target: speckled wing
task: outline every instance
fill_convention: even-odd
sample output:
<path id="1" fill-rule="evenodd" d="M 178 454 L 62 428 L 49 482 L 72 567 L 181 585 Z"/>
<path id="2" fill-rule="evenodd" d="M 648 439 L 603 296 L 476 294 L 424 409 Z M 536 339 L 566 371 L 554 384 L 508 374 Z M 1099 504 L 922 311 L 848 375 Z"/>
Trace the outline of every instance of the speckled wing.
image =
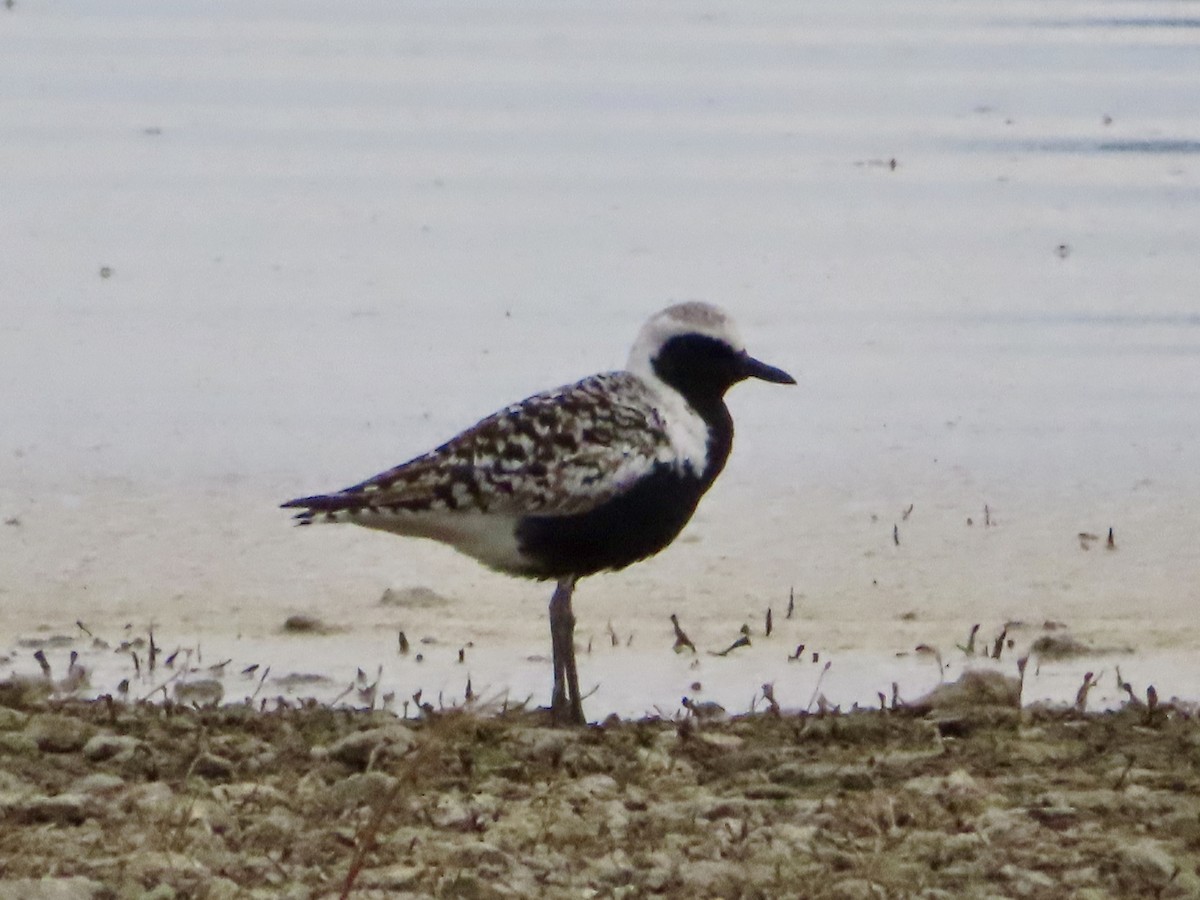
<path id="1" fill-rule="evenodd" d="M 658 462 L 675 462 L 665 423 L 655 408 L 652 392 L 639 377 L 625 372 L 597 375 L 558 389 L 538 394 L 497 412 L 436 449 L 341 492 L 292 500 L 283 506 L 304 509 L 297 517 L 302 524 L 314 521 L 362 521 L 377 516 L 475 511 L 499 515 L 567 515 L 585 512 L 623 492 Z"/>

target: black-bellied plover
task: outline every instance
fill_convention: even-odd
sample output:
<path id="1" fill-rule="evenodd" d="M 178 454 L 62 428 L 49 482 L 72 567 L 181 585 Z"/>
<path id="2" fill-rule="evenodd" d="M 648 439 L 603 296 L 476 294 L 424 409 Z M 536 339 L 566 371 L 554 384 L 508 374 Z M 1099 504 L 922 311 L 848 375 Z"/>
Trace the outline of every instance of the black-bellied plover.
<path id="1" fill-rule="evenodd" d="M 336 493 L 298 498 L 282 506 L 301 509 L 298 523 L 347 522 L 398 534 L 439 540 L 503 573 L 558 582 L 550 603 L 553 670 L 552 715 L 556 722 L 584 724 L 574 650 L 573 590 L 580 577 L 625 567 L 661 551 L 682 531 L 703 495 L 723 469 L 732 445 L 733 423 L 723 398 L 730 386 L 749 378 L 794 385 L 792 376 L 748 355 L 730 318 L 718 307 L 690 301 L 663 310 L 648 321 L 636 340 L 625 371 L 594 375 L 570 385 L 535 395 L 495 413 L 429 453 Z"/>

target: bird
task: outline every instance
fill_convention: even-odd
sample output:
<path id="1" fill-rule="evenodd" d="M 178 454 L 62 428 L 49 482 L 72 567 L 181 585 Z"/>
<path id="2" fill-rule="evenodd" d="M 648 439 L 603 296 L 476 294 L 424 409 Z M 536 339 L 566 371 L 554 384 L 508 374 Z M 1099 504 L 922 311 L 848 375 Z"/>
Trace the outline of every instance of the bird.
<path id="1" fill-rule="evenodd" d="M 557 583 L 549 604 L 553 674 L 550 714 L 555 725 L 585 725 L 575 656 L 573 594 L 580 578 L 624 568 L 664 550 L 679 534 L 727 462 L 735 428 L 724 398 L 728 388 L 749 378 L 788 386 L 797 383 L 790 374 L 749 355 L 729 314 L 708 302 L 690 301 L 674 304 L 652 316 L 639 331 L 624 370 L 596 374 L 505 407 L 428 452 L 343 490 L 288 500 L 281 508 L 298 510 L 296 524 L 350 523 L 399 535 L 437 540 L 501 573 Z"/>

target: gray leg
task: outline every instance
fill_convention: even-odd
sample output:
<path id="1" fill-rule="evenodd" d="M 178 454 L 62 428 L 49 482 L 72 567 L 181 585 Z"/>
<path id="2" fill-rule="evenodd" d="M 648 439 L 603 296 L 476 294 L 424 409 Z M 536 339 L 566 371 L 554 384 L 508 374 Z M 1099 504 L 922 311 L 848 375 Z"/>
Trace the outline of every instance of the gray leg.
<path id="1" fill-rule="evenodd" d="M 554 679 L 551 707 L 552 717 L 557 724 L 586 724 L 582 709 L 578 680 L 573 639 L 575 622 L 571 602 L 576 579 L 567 576 L 559 581 L 551 600 L 549 609 L 551 630 Z"/>

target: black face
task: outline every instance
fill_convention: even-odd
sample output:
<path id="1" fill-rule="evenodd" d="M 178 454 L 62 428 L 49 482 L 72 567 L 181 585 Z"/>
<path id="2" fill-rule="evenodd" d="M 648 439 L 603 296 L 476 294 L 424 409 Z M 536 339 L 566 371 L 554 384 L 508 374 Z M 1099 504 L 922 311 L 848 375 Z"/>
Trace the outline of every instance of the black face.
<path id="1" fill-rule="evenodd" d="M 708 336 L 691 334 L 673 337 L 666 342 L 652 361 L 653 369 L 663 381 L 677 390 L 698 407 L 719 399 L 734 384 L 749 377 L 781 384 L 795 384 L 795 380 L 788 373 L 752 358 L 744 351 L 737 351 L 725 342 Z"/>

